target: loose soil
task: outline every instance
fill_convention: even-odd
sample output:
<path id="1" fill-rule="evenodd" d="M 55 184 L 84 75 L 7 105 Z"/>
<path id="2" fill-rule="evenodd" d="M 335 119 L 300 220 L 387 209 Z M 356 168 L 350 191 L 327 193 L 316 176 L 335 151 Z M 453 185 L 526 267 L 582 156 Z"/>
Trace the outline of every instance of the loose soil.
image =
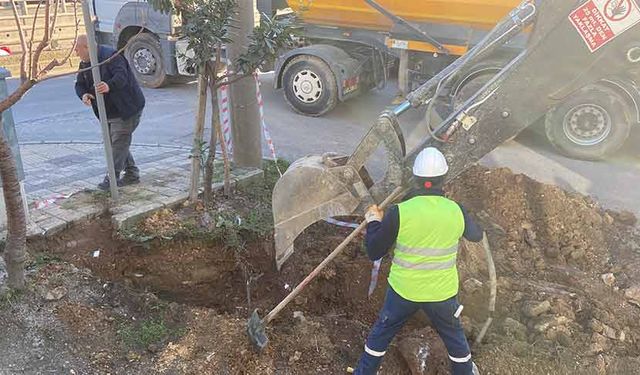
<path id="1" fill-rule="evenodd" d="M 323 223 L 315 224 L 296 240 L 296 252 L 279 273 L 275 269 L 272 239 L 240 230 L 232 241 L 223 236 L 193 236 L 174 229 L 181 227 L 208 227 L 215 233 L 222 218 L 214 214 L 208 217 L 198 207 L 160 213 L 141 224 L 140 230 L 157 238 L 138 243 L 115 236 L 108 221 L 96 221 L 77 226 L 53 238 L 30 242 L 31 254 L 47 254 L 47 263 L 34 265 L 31 277 L 33 290 L 10 304 L 0 305 L 0 323 L 9 325 L 9 339 L 0 339 L 1 348 L 12 338 L 19 341 L 28 325 L 29 336 L 60 348 L 57 359 L 51 359 L 51 350 L 39 354 L 54 368 L 74 369 L 75 373 L 258 374 L 340 374 L 356 364 L 369 329 L 383 303 L 389 260 L 385 261 L 375 293 L 367 297 L 371 268 L 360 239 L 349 246 L 268 328 L 269 346 L 263 354 L 254 353 L 244 332 L 249 314 L 256 307 L 264 316 L 334 248 L 350 231 Z M 498 295 L 494 322 L 482 344 L 473 346 L 473 356 L 483 374 L 640 374 L 640 308 L 624 293 L 640 285 L 640 239 L 632 215 L 604 211 L 592 200 L 542 184 L 503 169 L 491 170 L 475 167 L 448 186 L 447 193 L 475 214 L 487 232 L 498 274 Z M 410 354 L 429 346 L 424 374 L 448 374 L 447 355 L 425 316 L 417 315 L 401 332 L 386 355 L 381 374 L 416 374 L 421 362 Z M 487 317 L 489 286 L 486 259 L 482 247 L 463 242 L 459 263 L 465 331 L 472 343 Z M 246 221 L 261 203 L 240 196 L 220 204 L 234 209 Z M 29 361 L 10 356 L 0 360 L 0 372 L 11 363 L 25 369 Z M 58 300 L 43 301 L 57 287 L 68 292 Z"/>

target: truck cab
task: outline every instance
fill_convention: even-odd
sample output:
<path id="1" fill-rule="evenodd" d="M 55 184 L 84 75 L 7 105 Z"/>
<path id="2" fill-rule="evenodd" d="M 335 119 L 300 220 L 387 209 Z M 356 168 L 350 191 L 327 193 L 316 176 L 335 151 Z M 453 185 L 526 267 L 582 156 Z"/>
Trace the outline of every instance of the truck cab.
<path id="1" fill-rule="evenodd" d="M 156 11 L 146 2 L 119 0 L 92 0 L 92 11 L 97 20 L 96 31 L 98 42 L 119 49 L 127 46 L 124 53 L 137 79 L 146 87 L 156 88 L 164 86 L 171 76 L 175 76 L 179 74 L 176 46 L 181 30 L 182 23 L 180 17 L 174 14 L 166 14 Z"/>

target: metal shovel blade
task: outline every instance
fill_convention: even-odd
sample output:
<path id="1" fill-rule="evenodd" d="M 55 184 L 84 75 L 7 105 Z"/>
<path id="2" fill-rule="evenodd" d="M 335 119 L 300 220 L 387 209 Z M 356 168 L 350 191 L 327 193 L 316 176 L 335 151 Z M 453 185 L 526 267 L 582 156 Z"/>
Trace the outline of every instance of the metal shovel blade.
<path id="1" fill-rule="evenodd" d="M 252 313 L 248 321 L 247 326 L 247 334 L 250 341 L 253 346 L 259 351 L 264 350 L 268 344 L 268 338 L 266 335 L 265 325 L 263 321 L 258 315 L 257 308 Z"/>

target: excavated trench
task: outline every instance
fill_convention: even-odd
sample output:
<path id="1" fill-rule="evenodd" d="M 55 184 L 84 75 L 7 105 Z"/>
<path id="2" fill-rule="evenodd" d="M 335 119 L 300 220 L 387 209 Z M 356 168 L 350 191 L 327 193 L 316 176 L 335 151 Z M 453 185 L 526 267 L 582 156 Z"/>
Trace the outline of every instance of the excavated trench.
<path id="1" fill-rule="evenodd" d="M 476 214 L 489 236 L 498 275 L 498 299 L 494 322 L 484 346 L 473 347 L 479 366 L 498 374 L 528 373 L 534 370 L 549 373 L 637 373 L 640 363 L 635 358 L 640 346 L 640 313 L 631 291 L 640 286 L 640 242 L 633 215 L 603 211 L 592 200 L 504 171 L 473 168 L 448 187 L 449 194 Z M 108 221 L 95 221 L 69 230 L 50 240 L 32 243 L 32 247 L 55 255 L 78 266 L 90 269 L 97 277 L 153 292 L 162 299 L 212 309 L 217 315 L 232 316 L 234 329 L 241 327 L 252 309 L 259 308 L 263 315 L 284 297 L 350 232 L 327 224 L 315 224 L 296 241 L 296 252 L 279 273 L 275 270 L 272 240 L 265 238 L 247 243 L 242 251 L 230 248 L 220 241 L 190 239 L 154 240 L 145 245 L 114 238 Z M 292 317 L 293 311 L 300 311 L 313 322 L 321 324 L 323 331 L 314 336 L 327 339 L 319 345 L 300 346 L 301 355 L 331 373 L 345 370 L 345 364 L 355 364 L 370 324 L 375 320 L 384 296 L 389 261 L 384 263 L 378 287 L 371 298 L 367 296 L 371 265 L 364 253 L 361 241 L 356 242 L 323 271 L 275 322 L 273 331 L 281 337 L 273 344 L 283 348 L 299 344 L 299 329 Z M 459 298 L 466 307 L 463 323 L 472 341 L 487 316 L 488 280 L 486 261 L 480 248 L 465 244 L 459 259 L 462 286 Z M 398 349 L 395 344 L 385 362 L 384 374 L 409 373 L 409 367 L 402 358 L 413 349 Z M 424 316 L 416 316 L 400 336 L 406 335 L 429 324 Z M 307 373 L 297 360 L 289 363 L 273 362 L 275 370 L 285 366 L 292 373 Z M 446 362 L 430 364 L 431 374 L 446 372 Z M 234 342 L 245 340 L 240 332 Z M 92 256 L 99 248 L 100 256 Z"/>
<path id="2" fill-rule="evenodd" d="M 47 252 L 76 265 L 92 270 L 93 274 L 105 280 L 124 283 L 138 289 L 149 290 L 165 300 L 215 309 L 219 313 L 246 315 L 250 308 L 270 309 L 289 293 L 349 232 L 343 229 L 324 224 L 318 224 L 306 231 L 296 242 L 296 253 L 279 273 L 275 268 L 272 242 L 267 239 L 246 244 L 244 249 L 239 250 L 226 247 L 218 241 L 191 239 L 156 240 L 143 244 L 114 238 L 112 230 L 107 220 L 99 220 L 70 230 L 53 239 L 31 247 L 45 247 Z M 293 305 L 298 309 L 314 315 L 338 314 L 351 318 L 362 318 L 369 322 L 378 306 L 367 297 L 370 267 L 360 243 L 353 243 L 337 261 L 322 272 Z M 374 298 L 381 298 L 383 290 L 381 286 Z M 99 250 L 99 257 L 94 256 L 95 250 Z"/>

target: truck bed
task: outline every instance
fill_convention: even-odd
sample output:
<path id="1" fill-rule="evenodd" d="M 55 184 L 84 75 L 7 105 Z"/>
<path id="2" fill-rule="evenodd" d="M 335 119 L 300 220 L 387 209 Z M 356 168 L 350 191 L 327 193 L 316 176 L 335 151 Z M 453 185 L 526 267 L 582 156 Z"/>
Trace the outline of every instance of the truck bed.
<path id="1" fill-rule="evenodd" d="M 520 0 L 376 0 L 379 4 L 396 15 L 416 24 L 426 23 L 453 24 L 468 26 L 483 29 L 491 29 L 502 17 L 519 4 Z M 391 31 L 393 26 L 389 20 L 372 8 L 362 0 L 316 0 L 310 1 L 288 0 L 289 7 L 297 11 L 301 11 L 301 5 L 310 4 L 307 9 L 302 10 L 302 16 L 305 23 L 326 26 L 367 29 L 381 31 Z"/>

